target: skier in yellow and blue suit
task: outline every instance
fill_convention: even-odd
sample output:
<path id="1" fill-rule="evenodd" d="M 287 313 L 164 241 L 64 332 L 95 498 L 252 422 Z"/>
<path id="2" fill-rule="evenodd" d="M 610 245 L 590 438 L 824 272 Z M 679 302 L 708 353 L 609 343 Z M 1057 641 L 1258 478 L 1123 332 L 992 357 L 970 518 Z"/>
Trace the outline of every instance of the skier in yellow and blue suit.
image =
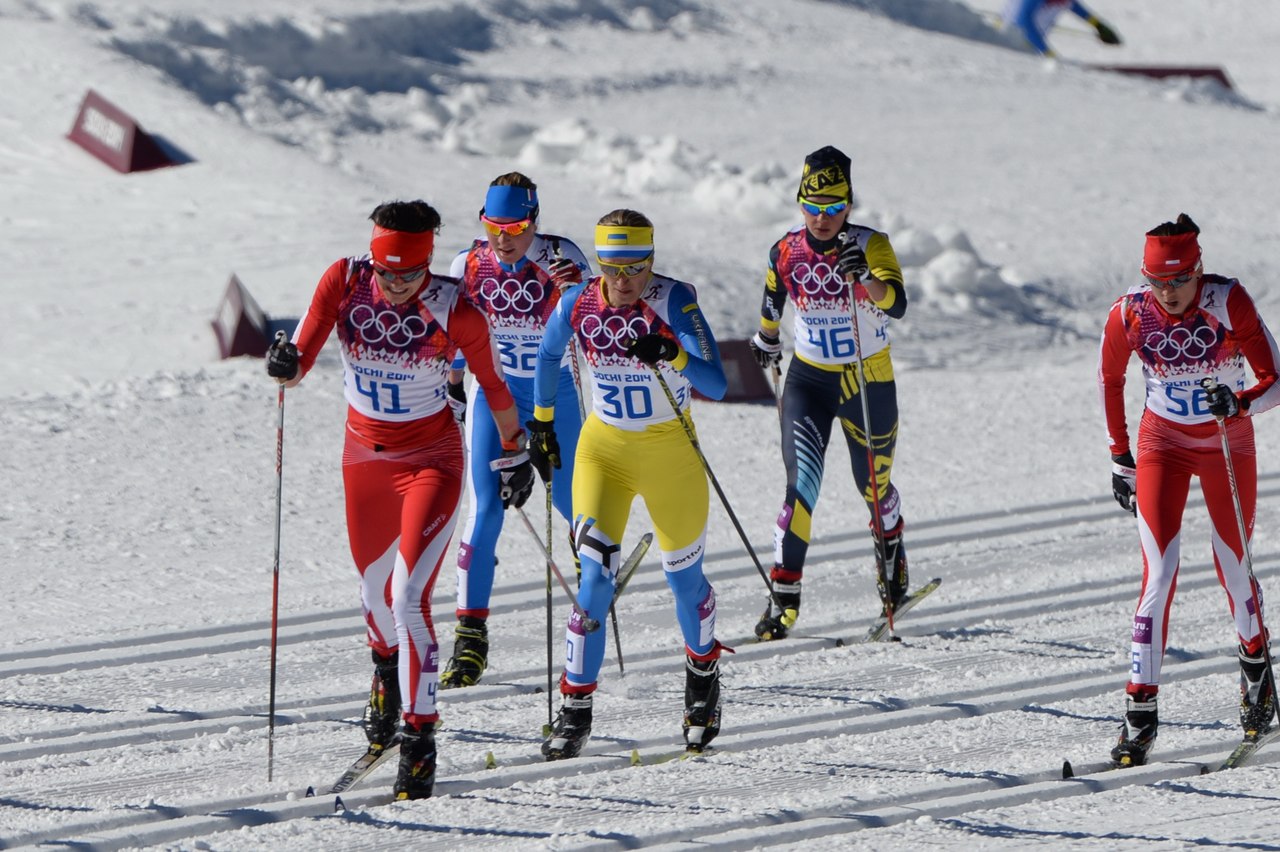
<path id="1" fill-rule="evenodd" d="M 531 457 L 545 481 L 560 462 L 553 421 L 561 359 L 571 337 L 575 338 L 592 376 L 592 406 L 578 438 L 573 479 L 574 534 L 582 570 L 578 601 L 585 615 L 603 625 L 589 634 L 576 610 L 566 626 L 566 666 L 559 685 L 564 702 L 542 751 L 549 761 L 577 756 L 590 735 L 593 698 L 607 642 L 603 626 L 618 580 L 622 539 L 634 497 L 641 495 L 653 520 L 686 649 L 684 736 L 688 750 L 699 751 L 719 732 L 721 709 L 718 661 L 722 647 L 715 639 L 715 594 L 703 573 L 708 505 L 708 480 L 686 427 L 693 429 L 689 410 L 692 388 L 712 399 L 722 398 L 727 386 L 716 341 L 697 303 L 693 286 L 653 272 L 653 224 L 637 211 L 618 209 L 601 218 L 595 230 L 596 252 L 602 274 L 566 291 L 547 324 L 537 363 Z"/>

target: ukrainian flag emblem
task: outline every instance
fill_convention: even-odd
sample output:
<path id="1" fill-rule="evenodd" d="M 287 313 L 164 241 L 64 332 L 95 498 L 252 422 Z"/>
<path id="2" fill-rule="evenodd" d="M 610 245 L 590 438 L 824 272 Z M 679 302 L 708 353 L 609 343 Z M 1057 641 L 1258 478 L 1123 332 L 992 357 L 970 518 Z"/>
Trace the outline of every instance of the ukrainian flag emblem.
<path id="1" fill-rule="evenodd" d="M 653 254 L 653 229 L 649 227 L 633 227 L 614 225 L 597 225 L 595 231 L 595 248 L 598 261 L 608 264 L 624 265 L 642 262 Z"/>

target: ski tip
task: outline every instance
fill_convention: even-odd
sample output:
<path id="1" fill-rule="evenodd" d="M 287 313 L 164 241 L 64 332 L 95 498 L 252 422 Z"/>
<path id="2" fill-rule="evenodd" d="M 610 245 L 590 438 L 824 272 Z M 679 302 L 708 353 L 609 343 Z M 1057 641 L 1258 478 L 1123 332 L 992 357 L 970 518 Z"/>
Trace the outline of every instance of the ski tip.
<path id="1" fill-rule="evenodd" d="M 890 636 L 888 641 L 893 642 L 901 643 L 903 641 L 901 637 L 895 634 Z"/>
<path id="2" fill-rule="evenodd" d="M 1074 771 L 1071 762 L 1068 760 L 1064 760 L 1062 767 L 1062 779 L 1069 779 L 1074 777 Z"/>
<path id="3" fill-rule="evenodd" d="M 1210 774 L 1212 770 L 1210 766 L 1203 764 L 1201 764 L 1199 768 L 1199 775 L 1205 775 Z"/>
<path id="4" fill-rule="evenodd" d="M 340 796 L 336 796 L 334 804 L 334 812 L 342 812 L 346 810 L 345 804 L 343 802 Z"/>
<path id="5" fill-rule="evenodd" d="M 541 729 L 542 736 L 544 739 L 550 735 L 552 731 L 552 724 L 544 724 Z"/>
<path id="6" fill-rule="evenodd" d="M 839 648 L 845 646 L 845 641 L 841 638 L 837 638 L 835 641 L 835 647 Z"/>
<path id="7" fill-rule="evenodd" d="M 315 790 L 313 786 L 308 786 L 304 797 L 306 798 L 315 797 Z"/>
<path id="8" fill-rule="evenodd" d="M 533 694 L 542 694 L 545 690 L 540 686 L 536 686 L 533 690 Z"/>
<path id="9" fill-rule="evenodd" d="M 634 767 L 642 765 L 642 761 L 638 749 L 633 749 L 630 756 L 630 765 Z"/>
<path id="10" fill-rule="evenodd" d="M 487 751 L 485 758 L 485 768 L 490 770 L 497 768 L 497 761 L 492 751 Z"/>

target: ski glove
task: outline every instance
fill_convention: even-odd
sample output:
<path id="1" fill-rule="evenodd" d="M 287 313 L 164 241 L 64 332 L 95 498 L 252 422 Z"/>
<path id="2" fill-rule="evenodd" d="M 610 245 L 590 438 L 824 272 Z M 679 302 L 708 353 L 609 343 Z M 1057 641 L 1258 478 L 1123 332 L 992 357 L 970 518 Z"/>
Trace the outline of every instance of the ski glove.
<path id="1" fill-rule="evenodd" d="M 1095 30 L 1098 40 L 1103 43 L 1109 45 L 1119 45 L 1123 42 L 1115 30 L 1103 21 L 1095 17 L 1091 17 L 1088 22 Z"/>
<path id="2" fill-rule="evenodd" d="M 1127 452 L 1122 454 L 1112 456 L 1112 488 L 1115 499 L 1124 510 L 1136 516 L 1136 465 L 1131 453 Z"/>
<path id="3" fill-rule="evenodd" d="M 460 424 L 465 424 L 467 405 L 467 395 L 464 383 L 460 381 L 459 383 L 447 382 L 448 404 L 456 421 Z"/>
<path id="4" fill-rule="evenodd" d="M 490 463 L 491 470 L 499 473 L 500 482 L 499 495 L 502 500 L 504 508 L 521 508 L 530 496 L 534 482 L 534 474 L 530 454 L 526 447 L 526 435 L 522 429 L 515 438 L 515 447 L 507 450 L 505 441 L 503 455 Z"/>
<path id="5" fill-rule="evenodd" d="M 529 454 L 533 465 L 545 483 L 550 483 L 553 469 L 561 468 L 560 448 L 555 434 L 553 422 L 547 421 L 530 420 L 525 424 L 529 434 Z"/>
<path id="6" fill-rule="evenodd" d="M 268 351 L 266 359 L 266 369 L 269 375 L 284 382 L 290 381 L 297 376 L 299 369 L 299 351 L 294 343 L 286 340 L 274 343 Z"/>
<path id="7" fill-rule="evenodd" d="M 869 274 L 869 268 L 865 252 L 856 240 L 850 240 L 840 251 L 837 261 L 837 270 L 847 280 L 851 279 L 860 282 Z"/>
<path id="8" fill-rule="evenodd" d="M 753 356 L 762 369 L 776 368 L 781 362 L 781 347 L 780 338 L 776 335 L 770 335 L 761 328 L 748 342 L 749 348 Z"/>
<path id="9" fill-rule="evenodd" d="M 1206 389 L 1206 395 L 1208 407 L 1213 416 L 1221 420 L 1235 416 L 1240 413 L 1241 409 L 1240 401 L 1230 387 L 1224 384 L 1218 383 Z"/>
<path id="10" fill-rule="evenodd" d="M 662 361 L 671 361 L 676 359 L 681 351 L 679 346 L 674 340 L 659 334 L 652 333 L 630 340 L 626 345 L 625 353 L 652 367 Z"/>
<path id="11" fill-rule="evenodd" d="M 573 260 L 566 258 L 559 258 L 552 262 L 548 270 L 552 282 L 560 289 L 582 282 L 582 271 Z"/>

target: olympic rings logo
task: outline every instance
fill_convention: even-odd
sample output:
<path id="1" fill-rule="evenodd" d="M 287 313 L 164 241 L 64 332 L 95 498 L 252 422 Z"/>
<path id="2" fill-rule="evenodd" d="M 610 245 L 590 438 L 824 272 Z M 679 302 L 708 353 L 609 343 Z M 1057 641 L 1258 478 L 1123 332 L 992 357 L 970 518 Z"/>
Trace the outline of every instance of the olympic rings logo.
<path id="1" fill-rule="evenodd" d="M 481 280 L 479 291 L 496 313 L 506 313 L 512 311 L 523 314 L 531 313 L 537 305 L 541 303 L 545 295 L 544 285 L 536 279 L 523 280 L 510 278 L 500 281 L 492 276 Z"/>
<path id="2" fill-rule="evenodd" d="M 404 347 L 428 334 L 428 326 L 426 320 L 417 315 L 401 317 L 393 311 L 388 310 L 377 313 L 370 305 L 359 305 L 351 312 L 350 321 L 366 343 L 371 344 L 386 342 L 397 347 Z"/>
<path id="3" fill-rule="evenodd" d="M 1167 331 L 1159 330 L 1148 334 L 1144 340 L 1144 347 L 1156 357 L 1166 362 L 1186 358 L 1193 360 L 1204 359 L 1212 346 L 1216 344 L 1218 336 L 1215 330 L 1206 325 L 1201 325 L 1193 331 L 1184 327 L 1176 327 Z"/>
<path id="4" fill-rule="evenodd" d="M 596 351 L 603 351 L 615 346 L 623 346 L 629 339 L 637 338 L 649 333 L 649 322 L 642 316 L 636 316 L 628 320 L 621 316 L 615 315 L 602 318 L 595 315 L 589 315 L 583 320 L 580 331 Z"/>
<path id="5" fill-rule="evenodd" d="M 847 286 L 842 278 L 838 275 L 834 266 L 825 262 L 820 262 L 815 264 L 801 263 L 796 265 L 791 272 L 791 279 L 809 295 L 833 297 L 848 293 Z"/>

